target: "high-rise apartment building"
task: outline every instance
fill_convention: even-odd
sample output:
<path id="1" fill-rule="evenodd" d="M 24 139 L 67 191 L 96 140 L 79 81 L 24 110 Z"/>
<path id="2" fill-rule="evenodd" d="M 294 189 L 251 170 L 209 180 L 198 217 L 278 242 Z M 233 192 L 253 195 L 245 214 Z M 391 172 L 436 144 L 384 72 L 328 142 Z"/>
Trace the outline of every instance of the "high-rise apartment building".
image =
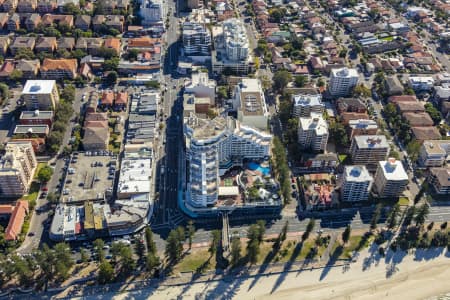
<path id="1" fill-rule="evenodd" d="M 25 104 L 28 110 L 53 110 L 59 102 L 59 96 L 55 80 L 27 80 L 22 92 L 21 97 Z"/>
<path id="2" fill-rule="evenodd" d="M 204 24 L 195 23 L 191 22 L 185 22 L 183 25 L 182 39 L 184 50 L 185 55 L 190 56 L 197 55 L 202 56 L 206 56 L 210 54 L 211 42 L 211 35 L 208 29 Z"/>
<path id="3" fill-rule="evenodd" d="M 341 189 L 341 197 L 342 201 L 351 202 L 365 201 L 368 200 L 369 192 L 371 188 L 373 183 L 373 179 L 365 166 L 361 165 L 356 165 L 352 166 L 345 166 L 343 175 L 343 179 Z"/>
<path id="4" fill-rule="evenodd" d="M 425 140 L 422 145 L 420 149 L 418 162 L 421 166 L 426 167 L 440 167 L 444 165 L 450 153 L 450 140 Z"/>
<path id="5" fill-rule="evenodd" d="M 317 94 L 313 95 L 309 94 L 299 94 L 292 96 L 293 108 L 293 115 L 297 117 L 308 117 L 313 113 L 322 114 L 324 110 L 325 106 L 322 102 L 322 98 L 321 94 Z"/>
<path id="6" fill-rule="evenodd" d="M 27 193 L 35 172 L 37 166 L 37 162 L 31 142 L 25 142 L 10 142 L 7 144 L 5 149 L 6 153 L 0 160 L 0 195 L 4 197 L 19 197 Z"/>
<path id="7" fill-rule="evenodd" d="M 244 159 L 262 159 L 268 157 L 270 153 L 270 149 L 271 135 L 243 125 L 240 122 L 229 117 L 217 117 L 212 120 L 199 118 L 193 112 L 185 118 L 184 130 L 187 168 L 188 172 L 186 198 L 189 205 L 198 208 L 202 208 L 214 205 L 218 198 L 218 193 L 220 181 L 220 175 L 224 174 L 227 170 L 236 165 L 242 165 Z"/>
<path id="8" fill-rule="evenodd" d="M 327 122 L 323 118 L 322 114 L 313 113 L 308 117 L 299 117 L 298 138 L 298 142 L 301 149 L 310 149 L 315 152 L 324 151 L 326 147 L 329 135 Z"/>
<path id="9" fill-rule="evenodd" d="M 383 135 L 358 135 L 353 137 L 352 142 L 350 148 L 350 152 L 353 163 L 359 165 L 365 165 L 370 170 L 375 170 L 379 161 L 385 160 L 387 158 L 390 148 L 385 136 Z"/>
<path id="10" fill-rule="evenodd" d="M 162 4 L 160 0 L 141 0 L 140 14 L 142 18 L 142 24 L 145 26 L 151 25 L 162 21 L 163 13 L 163 8 Z"/>
<path id="11" fill-rule="evenodd" d="M 376 194 L 380 197 L 396 197 L 401 195 L 405 189 L 409 181 L 408 175 L 405 171 L 401 162 L 393 158 L 389 158 L 386 162 L 386 160 L 378 162 L 378 167 L 375 175 L 374 184 L 374 190 Z"/>
<path id="12" fill-rule="evenodd" d="M 344 67 L 345 68 L 333 69 L 331 70 L 331 74 L 329 86 L 329 91 L 332 96 L 345 96 L 350 94 L 353 88 L 357 85 L 359 77 L 356 69 Z"/>
<path id="13" fill-rule="evenodd" d="M 232 61 L 236 61 L 247 60 L 249 53 L 249 44 L 246 29 L 244 25 L 241 20 L 237 19 L 229 19 L 223 22 L 223 30 L 224 40 L 227 58 Z"/>

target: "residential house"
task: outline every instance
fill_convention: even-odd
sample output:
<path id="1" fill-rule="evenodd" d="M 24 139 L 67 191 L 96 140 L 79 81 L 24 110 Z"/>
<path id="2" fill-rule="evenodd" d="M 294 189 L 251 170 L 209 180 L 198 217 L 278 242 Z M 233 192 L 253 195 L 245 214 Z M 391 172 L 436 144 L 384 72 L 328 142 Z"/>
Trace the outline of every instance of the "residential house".
<path id="1" fill-rule="evenodd" d="M 24 59 L 17 61 L 16 65 L 16 69 L 22 71 L 22 77 L 25 79 L 32 79 L 36 78 L 40 68 L 40 63 L 39 59 L 33 60 L 22 60 Z"/>
<path id="2" fill-rule="evenodd" d="M 8 21 L 7 25 L 7 29 L 10 31 L 16 31 L 20 29 L 21 23 L 21 18 L 19 14 L 13 13 L 15 14 L 12 14 Z"/>
<path id="3" fill-rule="evenodd" d="M 336 103 L 337 110 L 339 114 L 341 114 L 345 112 L 349 112 L 366 113 L 367 111 L 366 105 L 359 99 L 355 98 L 339 98 Z"/>
<path id="4" fill-rule="evenodd" d="M 112 28 L 122 33 L 124 31 L 125 17 L 121 15 L 107 15 L 106 17 L 105 24 L 108 28 Z"/>
<path id="5" fill-rule="evenodd" d="M 396 95 L 400 95 L 403 93 L 404 89 L 403 85 L 401 83 L 396 75 L 391 75 L 393 76 L 387 76 L 384 83 L 385 85 L 385 89 L 386 89 L 389 96 Z"/>
<path id="6" fill-rule="evenodd" d="M 36 42 L 35 50 L 38 52 L 47 52 L 51 53 L 57 50 L 57 42 L 56 37 L 39 37 Z"/>
<path id="7" fill-rule="evenodd" d="M 8 23 L 9 18 L 9 14 L 7 13 L 0 13 L 0 30 L 4 28 Z"/>
<path id="8" fill-rule="evenodd" d="M 20 49 L 24 49 L 24 48 L 33 50 L 34 51 L 35 44 L 36 42 L 36 38 L 34 37 L 17 36 L 14 40 L 12 44 L 10 46 L 10 51 L 12 55 L 16 55 L 16 54 L 19 50 Z"/>
<path id="9" fill-rule="evenodd" d="M 398 102 L 395 104 L 397 108 L 397 109 L 400 114 L 408 112 L 416 113 L 420 113 L 425 111 L 424 106 L 421 102 L 415 101 L 401 101 L 403 102 Z"/>
<path id="10" fill-rule="evenodd" d="M 105 24 L 106 19 L 105 15 L 95 15 L 92 19 L 92 23 L 93 31 L 97 32 L 101 31 L 104 27 L 104 22 Z"/>
<path id="11" fill-rule="evenodd" d="M 57 40 L 57 48 L 59 49 L 63 49 L 68 51 L 72 51 L 74 49 L 75 45 L 75 38 L 71 37 L 62 37 Z"/>
<path id="12" fill-rule="evenodd" d="M 114 102 L 114 110 L 125 110 L 127 106 L 128 102 L 128 93 L 126 92 L 117 92 L 116 95 Z"/>
<path id="13" fill-rule="evenodd" d="M 11 73 L 15 70 L 15 65 L 14 61 L 10 60 L 6 60 L 2 65 L 0 68 L 0 79 L 5 80 L 6 80 L 10 77 Z"/>
<path id="14" fill-rule="evenodd" d="M 82 142 L 85 151 L 108 150 L 109 138 L 109 128 L 88 126 L 84 128 L 84 134 Z"/>
<path id="15" fill-rule="evenodd" d="M 424 127 L 411 127 L 412 136 L 417 140 L 417 141 L 422 142 L 426 140 L 436 140 L 441 139 L 441 135 L 439 131 L 436 127 L 426 126 Z"/>
<path id="16" fill-rule="evenodd" d="M 87 15 L 78 15 L 76 18 L 75 23 L 75 27 L 84 31 L 86 31 L 90 28 L 91 22 L 91 16 Z"/>
<path id="17" fill-rule="evenodd" d="M 75 49 L 80 49 L 94 56 L 98 54 L 99 49 L 103 46 L 104 42 L 105 41 L 101 38 L 79 38 L 76 43 Z"/>
<path id="18" fill-rule="evenodd" d="M 417 101 L 417 99 L 415 95 L 402 95 L 398 96 L 391 96 L 388 98 L 388 102 L 391 103 L 403 102 L 410 101 Z"/>
<path id="19" fill-rule="evenodd" d="M 29 138 L 36 138 L 34 137 L 42 138 L 46 138 L 48 135 L 50 131 L 48 125 L 16 125 L 13 134 L 15 137 L 24 138 L 24 137 Z"/>
<path id="20" fill-rule="evenodd" d="M 45 58 L 40 70 L 41 72 L 41 77 L 45 79 L 58 79 L 58 80 L 67 78 L 72 79 L 76 78 L 78 65 L 76 59 L 53 59 Z"/>
<path id="21" fill-rule="evenodd" d="M 8 51 L 11 40 L 9 36 L 0 36 L 0 56 L 1 54 L 4 58 L 6 56 Z"/>
<path id="22" fill-rule="evenodd" d="M 36 11 L 41 14 L 49 13 L 53 12 L 56 8 L 57 5 L 55 0 L 39 0 L 37 6 Z"/>
<path id="23" fill-rule="evenodd" d="M 32 13 L 36 10 L 37 6 L 37 0 L 19 0 L 18 4 L 16 8 L 16 11 L 20 13 Z"/>
<path id="24" fill-rule="evenodd" d="M 59 26 L 64 25 L 70 28 L 72 28 L 74 24 L 74 17 L 71 15 L 60 15 L 46 14 L 42 16 L 42 24 L 46 26 Z"/>
<path id="25" fill-rule="evenodd" d="M 121 47 L 121 43 L 120 39 L 116 38 L 108 38 L 106 39 L 105 39 L 103 47 L 108 49 L 112 49 L 115 51 L 116 55 L 119 55 L 120 53 Z"/>
<path id="26" fill-rule="evenodd" d="M 25 21 L 25 26 L 28 31 L 34 31 L 41 22 L 41 17 L 39 14 L 35 13 L 32 13 Z"/>
<path id="27" fill-rule="evenodd" d="M 3 13 L 4 12 L 14 12 L 18 4 L 18 0 L 5 0 L 1 5 Z"/>
<path id="28" fill-rule="evenodd" d="M 140 37 L 138 38 L 132 38 L 128 40 L 128 49 L 135 49 L 141 51 L 153 51 L 155 48 L 156 44 L 160 44 L 160 39 L 154 39 L 147 37 Z"/>
<path id="29" fill-rule="evenodd" d="M 408 121 L 410 126 L 415 127 L 424 127 L 433 126 L 433 121 L 427 112 L 407 112 L 403 113 L 403 117 Z"/>
<path id="30" fill-rule="evenodd" d="M 114 98 L 114 92 L 112 91 L 104 91 L 102 94 L 99 105 L 104 109 L 108 109 L 112 107 L 113 106 Z"/>

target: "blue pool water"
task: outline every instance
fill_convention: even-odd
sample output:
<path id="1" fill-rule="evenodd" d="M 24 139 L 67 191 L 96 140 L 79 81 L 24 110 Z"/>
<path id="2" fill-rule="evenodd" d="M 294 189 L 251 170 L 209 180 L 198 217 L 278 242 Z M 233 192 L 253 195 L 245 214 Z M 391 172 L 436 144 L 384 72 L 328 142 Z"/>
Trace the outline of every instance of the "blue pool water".
<path id="1" fill-rule="evenodd" d="M 259 164 L 254 162 L 250 162 L 249 164 L 248 162 L 248 168 L 253 171 L 257 171 L 261 172 L 264 176 L 268 175 L 270 172 L 270 168 L 268 167 L 263 167 Z"/>

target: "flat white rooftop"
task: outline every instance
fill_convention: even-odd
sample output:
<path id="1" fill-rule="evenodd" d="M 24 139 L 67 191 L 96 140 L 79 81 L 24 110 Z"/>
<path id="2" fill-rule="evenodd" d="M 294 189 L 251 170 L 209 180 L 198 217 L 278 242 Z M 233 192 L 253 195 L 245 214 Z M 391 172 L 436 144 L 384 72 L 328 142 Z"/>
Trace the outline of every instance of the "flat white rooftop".
<path id="1" fill-rule="evenodd" d="M 344 172 L 345 180 L 345 181 L 350 182 L 365 182 L 373 180 L 372 176 L 370 174 L 367 169 L 364 165 L 356 165 L 352 166 L 345 166 Z"/>
<path id="2" fill-rule="evenodd" d="M 53 88 L 56 85 L 55 80 L 27 80 L 22 92 L 22 94 L 47 94 L 51 93 Z"/>
<path id="3" fill-rule="evenodd" d="M 407 174 L 404 169 L 402 164 L 401 161 L 390 158 L 389 160 L 385 161 L 380 161 L 379 164 L 380 168 L 383 173 L 385 178 L 390 181 L 400 181 L 407 180 L 409 179 Z"/>

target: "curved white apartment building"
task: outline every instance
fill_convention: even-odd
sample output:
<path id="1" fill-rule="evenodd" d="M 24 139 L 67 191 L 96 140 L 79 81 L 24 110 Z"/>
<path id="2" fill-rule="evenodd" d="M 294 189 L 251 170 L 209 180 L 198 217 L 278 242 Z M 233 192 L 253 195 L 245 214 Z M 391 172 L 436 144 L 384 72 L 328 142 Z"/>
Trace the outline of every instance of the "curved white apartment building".
<path id="1" fill-rule="evenodd" d="M 270 149 L 271 135 L 243 125 L 231 118 L 218 117 L 212 120 L 199 118 L 192 114 L 185 119 L 184 131 L 186 151 L 186 161 L 188 173 L 187 180 L 187 184 L 186 199 L 189 205 L 198 208 L 208 207 L 214 205 L 218 198 L 218 190 L 220 182 L 220 175 L 235 165 L 241 165 L 243 160 L 247 158 L 254 159 L 261 159 L 267 157 L 270 153 Z"/>

